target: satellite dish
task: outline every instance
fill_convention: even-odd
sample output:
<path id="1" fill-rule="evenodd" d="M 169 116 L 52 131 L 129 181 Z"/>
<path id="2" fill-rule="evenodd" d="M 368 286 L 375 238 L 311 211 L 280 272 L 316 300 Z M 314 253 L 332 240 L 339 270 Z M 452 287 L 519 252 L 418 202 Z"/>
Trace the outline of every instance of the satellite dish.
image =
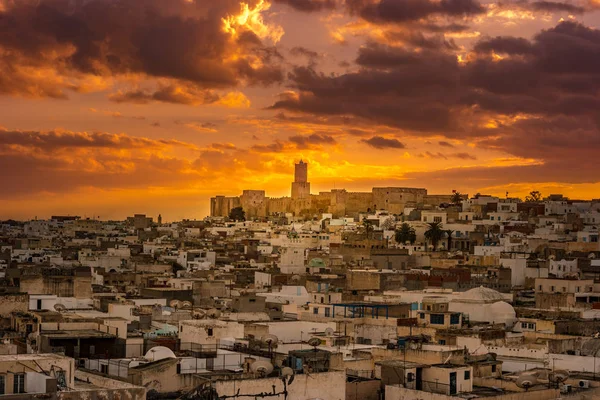
<path id="1" fill-rule="evenodd" d="M 551 382 L 556 383 L 560 383 L 564 382 L 568 379 L 570 374 L 567 370 L 556 370 L 549 373 L 548 380 Z"/>
<path id="2" fill-rule="evenodd" d="M 291 279 L 293 282 L 297 282 L 301 280 L 301 277 L 298 275 L 293 275 L 291 278 Z"/>
<path id="3" fill-rule="evenodd" d="M 271 334 L 267 334 L 269 335 L 266 335 L 261 338 L 263 342 L 269 345 L 269 347 L 270 347 L 277 344 L 278 343 L 278 339 L 277 336 Z"/>
<path id="4" fill-rule="evenodd" d="M 537 384 L 537 379 L 538 378 L 533 375 L 526 374 L 524 375 L 519 376 L 515 383 L 518 387 L 523 388 L 527 390 Z"/>
<path id="5" fill-rule="evenodd" d="M 374 290 L 370 290 L 368 293 L 369 296 L 373 296 L 375 295 L 375 291 Z"/>
<path id="6" fill-rule="evenodd" d="M 330 328 L 326 328 L 325 330 L 325 334 L 329 336 L 333 335 L 335 333 L 334 329 Z"/>
<path id="7" fill-rule="evenodd" d="M 292 368 L 288 367 L 285 367 L 281 369 L 281 377 L 284 383 L 285 386 L 286 382 L 288 385 L 292 383 L 294 379 L 294 372 Z M 288 377 L 287 382 L 286 381 L 286 377 L 287 379 Z"/>
<path id="8" fill-rule="evenodd" d="M 59 312 L 62 312 L 67 310 L 66 306 L 65 306 L 62 304 L 58 303 L 54 305 L 54 309 Z"/>
<path id="9" fill-rule="evenodd" d="M 181 304 L 181 308 L 192 308 L 193 304 L 189 301 L 183 301 Z"/>
<path id="10" fill-rule="evenodd" d="M 192 315 L 193 319 L 201 319 L 206 317 L 206 313 L 204 310 L 200 309 L 197 309 L 193 311 Z"/>
<path id="11" fill-rule="evenodd" d="M 268 376 L 271 372 L 273 372 L 274 367 L 273 366 L 270 362 L 266 361 L 257 361 L 253 363 L 252 363 L 250 367 L 252 372 L 256 373 L 262 377 Z"/>
<path id="12" fill-rule="evenodd" d="M 221 314 L 222 313 L 218 310 L 214 308 L 209 310 L 206 313 L 207 316 L 212 319 L 218 319 Z"/>
<path id="13" fill-rule="evenodd" d="M 181 304 L 179 300 L 175 299 L 169 302 L 170 307 L 174 308 L 178 308 L 180 305 Z"/>
<path id="14" fill-rule="evenodd" d="M 309 339 L 308 344 L 316 349 L 316 347 L 317 347 L 321 345 L 321 341 L 319 338 L 315 337 Z"/>

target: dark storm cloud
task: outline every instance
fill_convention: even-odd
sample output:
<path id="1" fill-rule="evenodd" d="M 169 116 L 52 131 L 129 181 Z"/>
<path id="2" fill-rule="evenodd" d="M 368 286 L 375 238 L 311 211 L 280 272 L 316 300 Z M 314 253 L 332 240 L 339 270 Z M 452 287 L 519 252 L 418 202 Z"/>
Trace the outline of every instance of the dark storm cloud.
<path id="1" fill-rule="evenodd" d="M 327 135 L 319 134 L 315 133 L 307 136 L 298 135 L 292 136 L 289 139 L 290 142 L 296 144 L 298 149 L 303 149 L 308 148 L 315 145 L 333 145 L 337 143 L 333 137 Z"/>
<path id="2" fill-rule="evenodd" d="M 330 10 L 335 9 L 337 5 L 335 0 L 274 0 L 275 3 L 288 5 L 298 11 L 305 12 L 315 12 L 325 10 Z"/>
<path id="3" fill-rule="evenodd" d="M 34 131 L 26 131 L 6 130 L 0 129 L 0 149 L 7 148 L 10 146 L 28 147 L 46 151 L 68 148 L 90 148 L 123 149 L 160 148 L 168 145 L 189 147 L 188 144 L 175 140 L 156 140 L 140 137 L 135 137 L 122 134 L 113 134 L 101 132 L 44 131 L 46 132 Z"/>
<path id="4" fill-rule="evenodd" d="M 439 141 L 438 144 L 443 147 L 451 147 L 449 148 L 455 147 L 452 144 L 446 141 Z"/>
<path id="5" fill-rule="evenodd" d="M 397 139 L 390 138 L 386 138 L 379 136 L 375 136 L 368 139 L 360 140 L 364 143 L 374 148 L 382 150 L 389 149 L 401 149 L 405 148 L 405 145 Z"/>
<path id="6" fill-rule="evenodd" d="M 567 12 L 571 14 L 581 14 L 586 11 L 584 7 L 579 6 L 575 5 L 565 2 L 541 1 L 536 1 L 529 4 L 531 9 L 536 11 L 559 12 Z"/>
<path id="7" fill-rule="evenodd" d="M 462 70 L 462 80 L 466 86 L 461 100 L 470 105 L 476 105 L 489 111 L 507 114 L 524 113 L 548 115 L 582 115 L 594 113 L 600 105 L 598 93 L 600 89 L 600 31 L 574 22 L 563 22 L 555 27 L 541 32 L 534 37 L 532 41 L 507 37 L 497 37 L 480 41 L 475 47 L 476 51 L 491 51 L 521 56 L 495 60 L 491 57 L 481 57 L 467 64 Z"/>
<path id="8" fill-rule="evenodd" d="M 425 49 L 432 49 L 459 50 L 459 47 L 453 39 L 447 39 L 442 33 L 426 34 L 422 32 L 411 29 L 399 31 L 384 31 L 384 37 L 388 43 L 401 43 L 407 46 Z"/>
<path id="9" fill-rule="evenodd" d="M 236 39 L 224 31 L 222 17 L 239 11 L 239 2 L 232 0 L 213 2 L 188 2 L 184 0 L 100 0 L 80 1 L 58 0 L 24 0 L 6 3 L 0 14 L 0 63 L 3 73 L 0 79 L 0 93 L 19 94 L 35 96 L 65 97 L 64 89 L 82 90 L 79 80 L 87 74 L 104 78 L 125 74 L 137 74 L 157 78 L 165 78 L 192 83 L 203 88 L 224 88 L 238 85 L 242 79 L 252 84 L 266 85 L 283 79 L 274 52 L 266 46 L 251 32 L 242 31 Z M 36 78 L 41 70 L 46 81 Z M 235 60 L 227 58 L 234 53 L 239 54 Z M 260 66 L 252 60 L 261 60 Z"/>
<path id="10" fill-rule="evenodd" d="M 460 70 L 455 56 L 438 52 L 424 51 L 418 54 L 403 49 L 375 44 L 370 44 L 360 49 L 357 61 L 364 68 L 357 72 L 334 76 L 321 74 L 310 68 L 296 67 L 289 77 L 299 92 L 296 96 L 283 95 L 271 108 L 310 113 L 317 115 L 333 115 L 342 116 L 351 115 L 388 125 L 417 131 L 438 131 L 453 128 L 456 123 L 451 112 L 452 103 L 456 101 L 454 92 L 459 81 Z"/>
<path id="11" fill-rule="evenodd" d="M 377 23 L 401 23 L 420 20 L 432 16 L 440 16 L 459 17 L 477 15 L 485 12 L 485 8 L 476 0 L 442 0 L 440 1 L 428 0 L 346 0 L 347 6 L 351 13 L 359 15 L 364 19 L 370 22 Z"/>
<path id="12" fill-rule="evenodd" d="M 600 103 L 600 31 L 572 22 L 562 22 L 554 28 L 542 31 L 531 40 L 509 37 L 486 38 L 477 43 L 474 50 L 479 54 L 467 63 L 459 65 L 455 55 L 450 51 L 425 49 L 417 52 L 401 47 L 370 43 L 360 48 L 356 62 L 362 68 L 358 71 L 334 76 L 322 74 L 310 68 L 298 67 L 288 76 L 298 93 L 281 97 L 270 108 L 320 115 L 352 116 L 403 129 L 435 133 L 442 131 L 448 136 L 460 136 L 466 134 L 465 122 L 460 118 L 463 112 L 485 112 L 513 115 L 519 113 L 542 115 L 595 115 Z M 510 55 L 502 59 L 496 59 L 491 52 Z"/>
<path id="13" fill-rule="evenodd" d="M 514 55 L 521 55 L 532 54 L 534 50 L 533 44 L 528 40 L 523 38 L 507 37 L 499 37 L 483 39 L 474 45 L 473 51 L 481 53 L 492 52 Z"/>
<path id="14" fill-rule="evenodd" d="M 209 90 L 203 90 L 193 86 L 180 87 L 180 86 L 169 85 L 159 88 L 155 91 L 138 89 L 127 91 L 120 91 L 109 95 L 109 100 L 119 103 L 129 103 L 146 104 L 152 102 L 163 102 L 177 104 L 195 105 L 196 104 L 208 104 L 213 103 L 219 100 L 219 96 Z"/>
<path id="15" fill-rule="evenodd" d="M 360 70 L 338 75 L 326 75 L 309 68 L 295 68 L 289 77 L 296 93 L 283 96 L 272 105 L 273 109 L 292 111 L 298 114 L 326 117 L 330 116 L 349 117 L 375 125 L 397 128 L 421 137 L 439 135 L 458 139 L 477 138 L 477 146 L 508 153 L 527 159 L 542 160 L 542 166 L 526 167 L 531 171 L 547 168 L 555 172 L 562 167 L 572 172 L 569 164 L 593 161 L 600 148 L 600 31 L 575 22 L 562 22 L 554 27 L 537 33 L 530 40 L 508 36 L 480 39 L 464 63 L 458 63 L 454 53 L 445 48 L 413 50 L 405 47 L 368 43 L 359 49 L 356 61 Z M 459 152 L 429 156 L 473 160 L 473 155 Z M 591 179 L 591 172 L 597 169 L 589 165 L 584 173 Z M 490 120 L 495 128 L 483 127 Z"/>
<path id="16" fill-rule="evenodd" d="M 293 47 L 290 51 L 290 55 L 291 54 L 295 56 L 303 56 L 308 58 L 311 59 L 319 58 L 321 56 L 315 51 L 313 51 L 301 46 L 295 46 L 297 47 Z"/>

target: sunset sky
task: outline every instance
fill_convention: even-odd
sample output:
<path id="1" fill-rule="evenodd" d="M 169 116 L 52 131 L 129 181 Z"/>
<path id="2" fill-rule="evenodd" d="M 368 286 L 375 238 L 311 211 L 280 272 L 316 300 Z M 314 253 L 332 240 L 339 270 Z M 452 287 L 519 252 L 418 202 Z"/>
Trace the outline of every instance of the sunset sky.
<path id="1" fill-rule="evenodd" d="M 450 192 L 524 195 L 531 190 L 583 198 L 600 198 L 600 0 L 565 1 L 389 0 L 187 0 L 0 0 L 0 219 L 43 218 L 58 214 L 120 218 L 139 212 L 169 220 L 206 217 L 211 195 L 239 195 L 243 189 L 265 189 L 270 197 L 289 195 L 294 161 L 307 160 L 313 193 L 338 188 L 369 191 L 374 186 L 426 187 L 433 194 Z"/>

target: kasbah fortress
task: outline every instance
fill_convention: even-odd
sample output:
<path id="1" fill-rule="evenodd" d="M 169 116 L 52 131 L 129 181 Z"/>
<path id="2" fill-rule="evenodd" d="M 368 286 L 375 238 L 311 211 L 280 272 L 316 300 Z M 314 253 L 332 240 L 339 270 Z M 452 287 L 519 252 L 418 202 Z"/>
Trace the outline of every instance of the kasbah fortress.
<path id="1" fill-rule="evenodd" d="M 428 204 L 437 206 L 441 203 L 451 201 L 451 195 L 428 195 L 426 189 L 420 188 L 392 187 L 374 187 L 371 192 L 349 192 L 344 189 L 336 189 L 316 194 L 310 194 L 310 182 L 308 182 L 308 164 L 301 160 L 295 166 L 294 180 L 291 187 L 291 197 L 271 198 L 266 196 L 265 190 L 243 190 L 242 195 L 233 197 L 219 196 L 211 198 L 210 213 L 211 217 L 226 217 L 233 208 L 240 207 L 244 209 L 247 218 L 263 218 L 271 215 L 291 213 L 297 216 L 325 213 L 332 214 L 334 218 L 347 216 L 351 217 L 356 216 L 360 213 L 369 212 L 383 209 L 392 214 L 402 214 L 404 209 Z"/>

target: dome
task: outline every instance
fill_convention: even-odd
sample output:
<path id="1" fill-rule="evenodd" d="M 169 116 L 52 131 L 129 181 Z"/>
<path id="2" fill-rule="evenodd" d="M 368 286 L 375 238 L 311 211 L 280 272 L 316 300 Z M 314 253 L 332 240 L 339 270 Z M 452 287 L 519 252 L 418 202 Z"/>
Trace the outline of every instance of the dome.
<path id="1" fill-rule="evenodd" d="M 156 361 L 168 358 L 177 358 L 171 349 L 163 346 L 156 346 L 147 351 L 144 357 L 149 360 Z"/>
<path id="2" fill-rule="evenodd" d="M 504 296 L 500 293 L 498 291 L 480 286 L 481 287 L 471 289 L 463 293 L 458 297 L 457 301 L 472 302 L 478 302 L 491 303 L 505 300 Z"/>
<path id="3" fill-rule="evenodd" d="M 489 309 L 488 308 L 490 322 L 497 323 L 505 323 L 506 327 L 511 328 L 514 324 L 516 320 L 516 313 L 513 307 L 508 303 L 504 301 L 499 301 L 492 304 L 488 305 Z"/>

